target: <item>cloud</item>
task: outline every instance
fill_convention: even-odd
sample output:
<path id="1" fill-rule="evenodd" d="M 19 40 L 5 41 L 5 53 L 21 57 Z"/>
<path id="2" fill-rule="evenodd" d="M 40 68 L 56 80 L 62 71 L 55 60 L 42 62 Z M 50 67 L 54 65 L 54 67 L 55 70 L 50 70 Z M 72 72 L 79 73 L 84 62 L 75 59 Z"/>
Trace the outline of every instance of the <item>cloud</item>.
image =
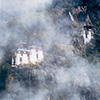
<path id="1" fill-rule="evenodd" d="M 34 11 L 38 9 L 42 10 L 43 9 L 44 9 L 49 5 L 51 4 L 51 0 L 41 0 L 43 1 L 39 0 L 29 0 L 31 1 L 27 0 L 9 0 L 7 1 L 2 1 L 2 9 L 5 11 L 9 11 L 10 13 L 14 12 L 13 13 L 19 12 L 23 12 L 33 10 Z"/>
<path id="2" fill-rule="evenodd" d="M 18 42 L 22 39 L 23 40 L 29 42 L 27 43 L 32 43 L 35 41 L 34 45 L 35 44 L 39 44 L 38 45 L 42 44 L 43 46 L 45 58 L 44 66 L 39 66 L 40 70 L 36 69 L 37 73 L 39 82 L 39 86 L 36 90 L 34 87 L 28 88 L 30 90 L 29 92 L 26 88 L 28 87 L 24 87 L 26 83 L 25 84 L 25 81 L 23 86 L 21 86 L 21 82 L 12 83 L 12 87 L 10 92 L 6 94 L 4 98 L 2 100 L 13 100 L 16 98 L 19 100 L 23 99 L 26 100 L 41 100 L 46 98 L 51 97 L 51 100 L 59 98 L 65 98 L 65 100 L 69 98 L 69 100 L 82 100 L 82 98 L 86 98 L 87 94 L 85 93 L 91 93 L 87 96 L 90 98 L 96 97 L 96 95 L 93 95 L 94 92 L 98 94 L 100 91 L 98 88 L 100 87 L 99 82 L 100 84 L 99 75 L 100 71 L 98 66 L 100 65 L 99 63 L 96 65 L 90 64 L 87 60 L 87 59 L 80 57 L 72 51 L 76 50 L 72 44 L 72 36 L 78 32 L 74 29 L 70 29 L 72 28 L 70 27 L 71 23 L 69 19 L 64 17 L 57 14 L 56 15 L 57 23 L 54 23 L 52 17 L 54 15 L 50 15 L 46 13 L 46 8 L 47 6 L 52 4 L 52 0 L 8 0 L 6 1 L 2 1 L 2 11 L 7 12 L 2 14 L 5 15 L 0 17 L 4 20 L 0 22 L 1 26 L 0 30 L 1 34 L 0 35 L 1 39 L 0 42 L 0 46 L 4 46 L 5 47 L 8 45 L 12 45 L 13 42 L 10 42 L 11 39 Z M 1 51 L 3 52 L 1 56 L 5 55 L 4 54 L 4 51 L 0 50 Z M 39 12 L 39 10 L 43 10 L 43 12 Z M 6 23 L 5 19 L 9 20 Z M 34 81 L 32 81 L 32 84 L 34 84 Z M 93 92 L 92 89 L 96 89 Z M 32 71 L 34 71 L 35 70 L 33 68 Z M 35 93 L 33 92 L 35 89 Z M 23 70 L 22 75 L 24 71 Z M 25 77 L 24 74 L 23 77 Z M 13 98 L 11 96 L 12 94 Z M 94 99 L 89 99 L 92 100 Z"/>

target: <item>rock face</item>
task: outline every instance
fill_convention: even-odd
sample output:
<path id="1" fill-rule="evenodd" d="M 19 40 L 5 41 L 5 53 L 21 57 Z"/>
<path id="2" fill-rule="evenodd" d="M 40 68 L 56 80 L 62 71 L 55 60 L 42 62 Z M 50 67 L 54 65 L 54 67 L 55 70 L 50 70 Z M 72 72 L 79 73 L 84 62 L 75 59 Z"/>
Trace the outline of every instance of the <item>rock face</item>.
<path id="1" fill-rule="evenodd" d="M 13 80 L 13 74 L 8 74 L 6 81 L 6 87 L 7 91 L 10 91 Z"/>
<path id="2" fill-rule="evenodd" d="M 100 1 L 98 0 L 92 1 L 94 0 L 78 0 L 76 1 L 72 0 L 68 1 L 70 0 L 65 1 L 65 0 L 61 2 L 62 1 L 56 2 L 58 1 L 54 0 L 54 8 L 58 8 L 63 12 L 62 15 L 66 15 L 67 16 L 69 11 L 73 13 L 71 14 L 75 17 L 74 18 L 79 25 L 80 27 L 80 24 L 82 28 L 84 24 L 84 23 L 89 26 L 93 26 L 94 36 L 94 40 L 92 40 L 93 45 L 92 45 L 94 49 L 93 52 L 94 50 L 94 54 L 98 52 L 99 53 L 100 46 L 99 45 L 100 41 L 98 40 L 100 36 L 99 37 L 100 31 L 100 24 L 99 26 L 100 22 L 100 16 L 99 18 L 100 14 L 100 10 L 99 12 L 100 6 Z M 64 8 L 65 10 L 63 11 L 60 9 Z"/>
<path id="3" fill-rule="evenodd" d="M 46 9 L 46 13 L 44 13 L 48 15 L 43 16 L 43 23 L 37 21 L 36 20 L 34 25 L 33 25 L 30 20 L 28 24 L 27 24 L 28 20 L 27 19 L 26 21 L 27 17 L 23 18 L 20 20 L 25 21 L 25 25 L 23 28 L 23 24 L 17 19 L 20 22 L 18 23 L 9 22 L 7 25 L 13 33 L 16 31 L 23 36 L 21 38 L 27 40 L 27 45 L 37 42 L 38 45 L 39 43 L 43 46 L 44 50 L 44 63 L 42 64 L 38 64 L 37 66 L 29 65 L 18 66 L 21 68 L 17 68 L 10 69 L 11 72 L 8 74 L 7 70 L 8 66 L 4 69 L 4 68 L 3 64 L 2 67 L 3 71 L 2 72 L 0 71 L 1 75 L 0 76 L 0 87 L 5 86 L 2 88 L 6 87 L 7 91 L 7 97 L 5 96 L 8 100 L 23 100 L 23 98 L 27 100 L 32 100 L 30 99 L 37 100 L 98 100 L 100 97 L 99 82 L 100 84 L 99 76 L 100 78 L 99 72 L 100 74 L 99 65 L 100 64 L 91 64 L 87 61 L 93 61 L 91 55 L 94 56 L 94 54 L 100 54 L 96 52 L 100 50 L 99 44 L 100 45 L 99 33 L 95 33 L 98 32 L 98 28 L 93 29 L 94 31 L 94 39 L 90 40 L 92 41 L 86 45 L 84 45 L 84 43 L 82 35 L 83 25 L 85 24 L 89 26 L 95 26 L 95 25 L 92 18 L 91 20 L 91 14 L 95 15 L 94 14 L 90 9 L 93 5 L 91 6 L 87 0 L 54 0 L 53 4 L 50 8 Z M 73 15 L 72 19 L 74 18 L 76 23 L 72 22 L 69 17 L 69 13 Z M 91 57 L 91 59 L 85 59 L 82 57 Z M 96 9 L 97 9 L 99 5 L 96 6 L 94 2 L 94 7 Z M 33 16 L 29 17 L 27 18 L 30 19 L 34 20 Z M 25 26 L 31 23 L 31 26 Z M 98 5 L 97 0 L 95 0 L 96 4 Z M 40 21 L 41 15 L 38 20 Z M 49 15 L 50 19 L 47 17 Z M 44 26 L 44 24 L 45 20 L 46 22 Z M 17 41 L 21 39 L 16 38 L 18 39 Z M 8 49 L 5 51 L 9 51 Z M 0 100 L 4 100 L 6 99 L 2 99 Z M 36 16 L 35 21 L 37 18 Z M 20 33 L 22 32 L 23 34 Z"/>

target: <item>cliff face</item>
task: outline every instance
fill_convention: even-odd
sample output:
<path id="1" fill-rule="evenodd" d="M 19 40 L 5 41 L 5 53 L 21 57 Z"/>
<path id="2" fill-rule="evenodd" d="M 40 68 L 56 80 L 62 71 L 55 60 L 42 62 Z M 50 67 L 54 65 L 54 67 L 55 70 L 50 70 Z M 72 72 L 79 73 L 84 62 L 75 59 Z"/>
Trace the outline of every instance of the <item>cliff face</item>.
<path id="1" fill-rule="evenodd" d="M 99 24 L 99 0 L 72 0 L 53 0 L 53 2 L 43 13 L 40 9 L 32 12 L 26 13 L 25 16 L 17 17 L 13 20 L 9 20 L 4 26 L 6 26 L 10 33 L 9 36 L 11 38 L 6 41 L 8 45 L 0 44 L 1 46 L 5 45 L 4 53 L 4 57 L 5 63 L 0 66 L 0 88 L 8 90 L 5 94 L 5 96 L 0 95 L 3 99 L 0 100 L 16 100 L 24 100 L 22 99 L 31 100 L 68 100 L 96 100 L 100 98 L 100 89 L 99 91 L 100 83 L 99 79 L 100 75 L 100 69 L 99 65 L 100 60 L 96 58 L 99 57 L 100 53 Z M 43 65 L 33 66 L 29 65 L 26 69 L 24 65 L 18 67 L 23 67 L 22 69 L 18 68 L 12 69 L 8 63 L 10 63 L 11 52 L 17 48 L 20 44 L 19 41 L 22 40 L 27 42 L 26 46 L 33 44 L 42 46 L 44 51 L 44 57 L 45 57 Z M 82 34 L 82 29 L 84 22 L 89 26 L 93 26 L 94 35 L 92 36 L 94 37 L 88 45 L 84 45 Z M 10 68 L 10 73 L 8 72 Z M 98 60 L 96 63 L 96 59 Z"/>
<path id="2" fill-rule="evenodd" d="M 59 19 L 56 18 L 60 18 L 57 16 L 61 16 L 59 17 L 63 16 L 65 19 L 67 15 L 67 18 L 69 14 L 69 10 L 71 12 L 74 18 L 76 23 L 78 24 L 76 26 L 74 22 L 73 28 L 74 27 L 78 28 L 78 30 L 82 30 L 82 28 L 84 24 L 84 23 L 89 26 L 90 26 L 94 27 L 92 29 L 94 33 L 93 36 L 91 43 L 87 47 L 86 51 L 88 56 L 92 54 L 98 56 L 100 55 L 100 47 L 99 43 L 100 45 L 100 39 L 99 41 L 100 35 L 100 10 L 99 12 L 100 6 L 100 1 L 98 0 L 93 1 L 95 0 L 90 1 L 92 0 L 76 0 L 78 1 L 70 0 L 65 1 L 67 0 L 60 1 L 62 0 L 56 1 L 58 0 L 54 0 L 53 4 L 52 8 L 53 6 L 53 9 L 57 9 L 56 10 L 55 14 L 56 13 L 55 17 L 56 15 L 55 19 L 56 17 L 55 21 L 57 22 L 57 20 L 60 25 L 59 21 L 60 23 Z M 79 42 L 80 45 L 81 42 L 81 40 L 80 42 L 78 38 L 77 38 Z M 80 47 L 77 48 L 81 48 L 82 44 L 81 43 Z M 70 26 L 66 26 L 71 28 L 73 27 Z M 77 34 L 80 38 L 81 34 L 80 36 Z M 58 8 L 58 12 L 57 10 Z M 75 41 L 75 38 L 74 39 Z"/>
<path id="3" fill-rule="evenodd" d="M 100 54 L 99 50 L 100 50 L 99 46 L 100 40 L 99 42 L 100 34 L 99 36 L 100 32 L 100 20 L 99 15 L 100 17 L 100 10 L 99 12 L 100 6 L 100 1 L 98 0 L 94 1 L 88 0 L 86 1 L 84 0 L 82 5 L 80 6 L 76 9 L 75 9 L 73 14 L 74 14 L 75 17 L 77 15 L 76 19 L 79 23 L 82 22 L 80 23 L 85 22 L 87 25 L 92 26 L 94 27 L 92 28 L 94 32 L 94 36 L 93 34 L 94 39 L 90 42 L 94 44 L 90 45 L 93 46 L 89 48 L 89 45 L 87 48 L 87 55 L 90 54 L 95 54 L 99 56 Z"/>

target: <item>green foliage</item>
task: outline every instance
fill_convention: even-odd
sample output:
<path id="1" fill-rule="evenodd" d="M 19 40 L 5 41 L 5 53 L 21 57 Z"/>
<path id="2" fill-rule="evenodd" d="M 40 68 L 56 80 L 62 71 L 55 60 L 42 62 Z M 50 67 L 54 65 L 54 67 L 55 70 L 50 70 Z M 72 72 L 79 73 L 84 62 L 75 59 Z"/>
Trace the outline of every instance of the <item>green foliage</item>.
<path id="1" fill-rule="evenodd" d="M 0 72 L 3 70 L 7 70 L 11 69 L 11 65 L 7 62 L 4 62 L 4 63 L 0 65 Z"/>
<path id="2" fill-rule="evenodd" d="M 11 68 L 11 65 L 9 63 L 5 62 L 1 64 L 0 67 L 0 91 L 4 90 L 5 88 L 6 90 L 6 81 L 8 73 L 8 72 Z"/>

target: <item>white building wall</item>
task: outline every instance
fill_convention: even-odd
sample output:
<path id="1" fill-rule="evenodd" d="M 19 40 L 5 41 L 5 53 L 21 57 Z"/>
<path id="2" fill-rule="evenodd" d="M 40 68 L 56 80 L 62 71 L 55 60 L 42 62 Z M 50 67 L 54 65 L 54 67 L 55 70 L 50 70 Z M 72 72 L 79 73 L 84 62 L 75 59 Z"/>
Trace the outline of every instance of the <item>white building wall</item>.
<path id="1" fill-rule="evenodd" d="M 16 54 L 16 65 L 23 64 L 27 64 L 28 62 L 28 58 L 27 54 L 23 54 L 23 55 L 20 54 Z M 20 57 L 22 60 L 23 61 L 20 61 Z"/>
<path id="2" fill-rule="evenodd" d="M 38 60 L 43 60 L 44 56 L 43 58 L 43 52 L 44 51 L 40 50 L 37 52 L 38 56 Z"/>
<path id="3" fill-rule="evenodd" d="M 19 65 L 20 63 L 20 54 L 18 52 L 16 55 L 16 65 Z"/>
<path id="4" fill-rule="evenodd" d="M 90 30 L 89 32 L 88 30 L 89 35 L 88 33 L 88 44 L 91 40 L 91 36 L 92 38 L 91 34 Z"/>
<path id="5" fill-rule="evenodd" d="M 22 64 L 27 64 L 28 62 L 28 58 L 27 54 L 22 54 L 24 55 L 20 57 L 22 57 Z"/>
<path id="6" fill-rule="evenodd" d="M 86 44 L 90 42 L 92 37 L 91 34 L 90 30 L 89 32 L 88 30 L 87 39 L 86 36 L 85 31 L 83 31 L 84 44 Z"/>
<path id="7" fill-rule="evenodd" d="M 31 63 L 36 64 L 37 62 L 40 62 L 43 61 L 44 58 L 44 56 L 43 56 L 43 51 L 42 50 L 39 50 L 39 49 L 37 50 L 36 49 L 27 50 L 27 49 L 18 49 L 18 51 L 17 52 L 15 52 L 15 65 L 20 65 L 20 64 L 29 64 L 31 62 Z M 14 64 L 14 58 L 12 58 L 12 64 Z M 20 61 L 20 57 L 22 59 L 22 61 Z M 24 53 L 21 54 L 21 52 L 24 52 Z M 25 52 L 27 50 L 27 52 Z M 25 51 L 24 50 L 25 50 Z"/>
<path id="8" fill-rule="evenodd" d="M 37 60 L 36 55 L 36 51 L 37 50 L 33 49 L 32 48 L 30 58 L 31 62 L 35 64 Z"/>
<path id="9" fill-rule="evenodd" d="M 12 66 L 14 63 L 14 58 L 12 58 Z"/>
<path id="10" fill-rule="evenodd" d="M 35 63 L 39 61 L 43 61 L 43 57 L 44 59 L 43 55 L 43 51 L 41 50 L 37 50 L 33 49 L 31 50 L 32 54 L 30 58 L 31 58 L 32 63 Z"/>

